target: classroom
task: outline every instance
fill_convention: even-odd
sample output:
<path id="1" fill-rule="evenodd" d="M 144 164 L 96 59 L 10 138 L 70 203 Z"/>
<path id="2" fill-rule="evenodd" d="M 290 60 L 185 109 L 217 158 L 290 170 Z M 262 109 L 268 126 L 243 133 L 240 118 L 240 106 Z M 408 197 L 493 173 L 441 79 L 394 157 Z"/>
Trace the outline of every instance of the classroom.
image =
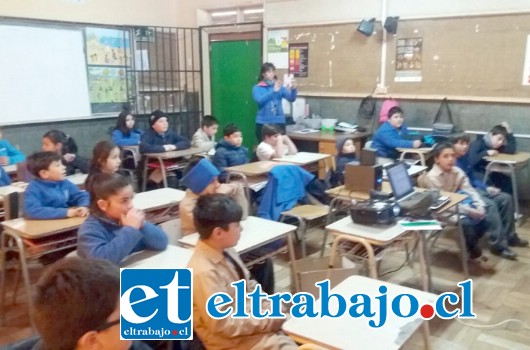
<path id="1" fill-rule="evenodd" d="M 89 348 L 89 342 L 104 342 L 92 348 L 173 349 L 530 349 L 530 309 L 526 300 L 530 265 L 530 166 L 530 2 L 519 0 L 446 1 L 396 0 L 195 0 L 7 0 L 0 2 L 0 38 L 4 49 L 0 59 L 0 253 L 0 349 L 29 349 L 43 341 L 52 349 L 59 327 L 72 327 L 72 342 L 80 349 Z M 192 340 L 105 344 L 107 334 L 119 341 L 120 326 L 133 324 L 109 301 L 101 299 L 100 324 L 76 326 L 74 311 L 53 328 L 42 321 L 57 318 L 43 298 L 44 293 L 60 293 L 60 286 L 50 287 L 52 274 L 77 268 L 81 279 L 96 278 L 116 289 L 114 267 L 137 269 L 193 269 Z M 238 295 L 245 295 L 246 301 L 291 310 L 288 320 L 252 317 L 245 322 L 227 313 L 242 314 Z M 230 296 L 230 302 L 206 308 L 207 298 L 215 292 Z M 403 303 L 404 295 L 410 295 L 410 317 L 402 317 L 392 301 Z M 92 292 L 89 288 L 60 307 L 66 309 Z M 431 317 L 424 317 L 427 304 L 434 306 Z M 329 289 L 314 283 L 330 279 Z M 368 326 L 378 317 L 383 327 Z M 303 292 L 306 309 L 297 306 Z M 314 315 L 338 313 L 335 317 L 308 317 Z M 434 307 L 445 296 L 445 308 Z"/>

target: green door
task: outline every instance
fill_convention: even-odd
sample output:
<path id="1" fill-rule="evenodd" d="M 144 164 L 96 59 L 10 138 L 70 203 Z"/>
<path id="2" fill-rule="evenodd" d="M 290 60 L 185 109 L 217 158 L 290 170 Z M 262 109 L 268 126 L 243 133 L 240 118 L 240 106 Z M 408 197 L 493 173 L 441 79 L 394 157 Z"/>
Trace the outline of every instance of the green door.
<path id="1" fill-rule="evenodd" d="M 243 40 L 241 41 L 219 41 L 210 43 L 211 95 L 211 101 L 212 115 L 220 120 L 220 128 L 216 138 L 223 139 L 222 129 L 229 123 L 234 123 L 243 131 L 243 143 L 249 150 L 250 156 L 257 141 L 255 137 L 255 118 L 257 110 L 257 106 L 252 97 L 252 87 L 256 85 L 261 63 L 261 40 Z"/>

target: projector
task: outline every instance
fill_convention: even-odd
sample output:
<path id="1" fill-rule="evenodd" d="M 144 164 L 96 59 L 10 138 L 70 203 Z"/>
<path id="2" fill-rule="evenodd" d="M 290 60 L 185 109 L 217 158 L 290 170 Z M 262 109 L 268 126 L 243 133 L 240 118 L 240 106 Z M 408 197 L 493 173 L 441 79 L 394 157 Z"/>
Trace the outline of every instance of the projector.
<path id="1" fill-rule="evenodd" d="M 358 202 L 351 207 L 350 214 L 353 222 L 358 224 L 367 225 L 389 225 L 393 223 L 395 217 L 394 208 L 394 201 L 389 201 L 373 200 Z"/>

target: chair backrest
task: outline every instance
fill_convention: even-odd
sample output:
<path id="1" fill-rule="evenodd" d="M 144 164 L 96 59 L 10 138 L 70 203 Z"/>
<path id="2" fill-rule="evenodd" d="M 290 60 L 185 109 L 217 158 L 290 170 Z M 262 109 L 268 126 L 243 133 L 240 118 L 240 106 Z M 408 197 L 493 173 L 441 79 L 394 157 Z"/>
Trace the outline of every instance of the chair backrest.
<path id="1" fill-rule="evenodd" d="M 181 226 L 181 222 L 180 218 L 176 219 L 175 219 L 167 221 L 158 225 L 164 232 L 168 238 L 169 244 L 172 245 L 177 245 L 180 238 L 182 238 Z"/>
<path id="2" fill-rule="evenodd" d="M 10 220 L 18 218 L 22 216 L 23 212 L 23 192 L 12 192 L 5 195 L 3 199 L 4 210 L 4 214 L 5 220 Z"/>

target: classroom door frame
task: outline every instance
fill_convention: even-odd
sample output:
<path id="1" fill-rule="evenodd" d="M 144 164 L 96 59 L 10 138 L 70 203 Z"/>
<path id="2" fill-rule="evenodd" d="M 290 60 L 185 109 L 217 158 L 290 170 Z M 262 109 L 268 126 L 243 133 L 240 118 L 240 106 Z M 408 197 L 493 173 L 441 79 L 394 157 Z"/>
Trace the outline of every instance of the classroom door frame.
<path id="1" fill-rule="evenodd" d="M 201 76 L 202 82 L 201 86 L 202 106 L 203 115 L 211 114 L 211 84 L 210 61 L 210 43 L 212 40 L 216 41 L 225 40 L 261 40 L 260 50 L 260 57 L 263 57 L 264 29 L 263 22 L 250 22 L 248 23 L 203 26 L 199 27 L 199 39 L 201 71 Z M 248 33 L 255 33 L 260 33 L 258 38 Z"/>

